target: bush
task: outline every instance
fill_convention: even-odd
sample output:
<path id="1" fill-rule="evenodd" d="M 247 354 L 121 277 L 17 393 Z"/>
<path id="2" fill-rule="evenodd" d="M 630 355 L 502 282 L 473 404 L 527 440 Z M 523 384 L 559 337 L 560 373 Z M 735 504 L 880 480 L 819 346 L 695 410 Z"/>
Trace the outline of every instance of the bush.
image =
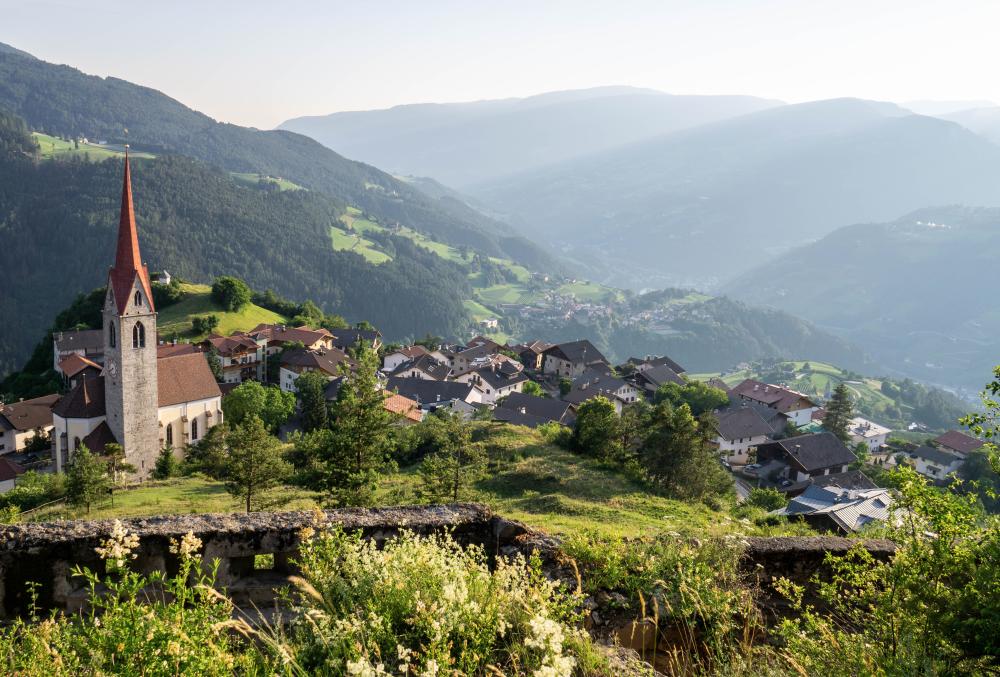
<path id="1" fill-rule="evenodd" d="M 572 646 L 589 643 L 590 639 L 570 625 L 579 618 L 572 610 L 580 600 L 559 590 L 545 579 L 538 559 L 527 562 L 520 556 L 509 562 L 499 559 L 492 571 L 481 547 L 462 548 L 450 536 L 420 537 L 407 532 L 380 548 L 373 542 L 335 530 L 313 535 L 310 528 L 304 535 L 300 565 L 308 586 L 289 632 L 289 651 L 304 674 L 328 672 L 331 666 L 346 665 L 350 674 L 376 674 L 378 664 L 392 662 L 395 674 L 440 674 L 570 675 L 576 662 Z"/>
<path id="2" fill-rule="evenodd" d="M 788 502 L 787 497 L 781 492 L 775 489 L 769 488 L 755 488 L 749 494 L 745 502 L 751 506 L 760 508 L 769 511 L 776 510 L 785 507 Z"/>
<path id="3" fill-rule="evenodd" d="M 214 301 L 228 311 L 233 312 L 238 311 L 251 302 L 252 292 L 244 281 L 234 277 L 224 276 L 216 279 L 212 286 L 211 296 Z"/>
<path id="4" fill-rule="evenodd" d="M 211 314 L 206 316 L 197 316 L 192 319 L 192 329 L 195 334 L 206 334 L 214 332 L 221 322 L 217 315 Z"/>
<path id="5" fill-rule="evenodd" d="M 179 470 L 179 464 L 170 447 L 164 447 L 160 452 L 156 460 L 154 469 L 152 475 L 154 479 L 161 480 L 168 479 L 177 475 Z"/>

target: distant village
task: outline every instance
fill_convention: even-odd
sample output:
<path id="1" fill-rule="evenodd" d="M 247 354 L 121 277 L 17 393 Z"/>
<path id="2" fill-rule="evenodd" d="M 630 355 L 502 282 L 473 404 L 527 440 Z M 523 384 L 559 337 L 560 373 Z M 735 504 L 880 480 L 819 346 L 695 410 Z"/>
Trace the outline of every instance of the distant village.
<path id="1" fill-rule="evenodd" d="M 140 259 L 127 159 L 117 246 L 103 310 L 103 328 L 60 332 L 52 336 L 53 368 L 63 379 L 65 391 L 0 406 L 0 492 L 9 491 L 27 469 L 61 473 L 82 445 L 100 455 L 111 443 L 122 446 L 139 482 L 148 478 L 162 448 L 179 455 L 224 419 L 222 398 L 245 381 L 259 381 L 295 394 L 299 377 L 312 372 L 327 378 L 326 399 L 332 402 L 354 366 L 353 350 L 362 345 L 381 354 L 378 384 L 385 394 L 384 405 L 399 426 L 414 425 L 439 409 L 521 426 L 573 426 L 579 407 L 596 396 L 608 399 L 619 414 L 640 401 L 651 401 L 664 385 L 686 386 L 685 368 L 667 356 L 634 357 L 615 367 L 591 341 L 499 343 L 481 334 L 461 344 L 384 345 L 382 335 L 373 328 L 334 329 L 266 324 L 225 336 L 214 333 L 195 343 L 168 341 L 158 335 L 150 274 Z M 714 445 L 743 497 L 754 487 L 774 488 L 792 499 L 779 513 L 799 516 L 823 528 L 848 533 L 888 516 L 892 497 L 867 476 L 856 452 L 864 451 L 864 462 L 879 470 L 904 463 L 935 482 L 946 481 L 983 442 L 953 430 L 919 445 L 890 442 L 890 429 L 860 417 L 850 421 L 848 441 L 824 429 L 822 404 L 785 386 L 748 379 L 732 387 L 716 378 L 707 384 L 725 392 L 725 404 L 715 409 Z M 602 313 L 607 307 L 552 297 L 539 307 L 554 313 Z M 663 318 L 643 316 L 636 321 L 653 322 Z M 214 373 L 208 359 L 219 361 Z"/>

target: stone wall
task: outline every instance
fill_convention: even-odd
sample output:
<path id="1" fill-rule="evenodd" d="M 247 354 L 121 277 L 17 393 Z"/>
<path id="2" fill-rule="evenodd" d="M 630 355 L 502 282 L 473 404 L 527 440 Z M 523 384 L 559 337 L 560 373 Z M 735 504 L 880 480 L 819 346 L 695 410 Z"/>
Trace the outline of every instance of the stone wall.
<path id="1" fill-rule="evenodd" d="M 299 544 L 299 530 L 314 523 L 316 515 L 310 512 L 185 515 L 122 519 L 129 532 L 139 535 L 140 545 L 132 565 L 145 572 L 158 570 L 175 573 L 179 560 L 169 552 L 170 541 L 192 531 L 202 542 L 204 561 L 218 560 L 217 587 L 224 588 L 238 606 L 265 607 L 274 597 L 274 589 L 287 583 Z M 71 575 L 76 565 L 103 572 L 103 565 L 95 550 L 112 530 L 113 520 L 26 524 L 0 527 L 0 619 L 26 614 L 29 605 L 28 582 L 37 582 L 38 605 L 44 609 L 78 610 L 87 601 L 82 579 Z M 535 550 L 554 565 L 558 542 L 496 515 L 482 505 L 454 504 L 445 506 L 428 506 L 335 510 L 323 512 L 324 522 L 381 542 L 407 530 L 422 534 L 450 532 L 459 543 L 481 545 L 491 557 Z M 821 569 L 826 552 L 842 554 L 858 541 L 840 538 L 748 538 L 741 567 L 765 588 L 779 575 L 803 583 Z M 867 541 L 866 546 L 878 558 L 889 558 L 895 546 L 889 541 Z M 256 555 L 273 555 L 273 563 L 264 569 L 255 567 Z"/>

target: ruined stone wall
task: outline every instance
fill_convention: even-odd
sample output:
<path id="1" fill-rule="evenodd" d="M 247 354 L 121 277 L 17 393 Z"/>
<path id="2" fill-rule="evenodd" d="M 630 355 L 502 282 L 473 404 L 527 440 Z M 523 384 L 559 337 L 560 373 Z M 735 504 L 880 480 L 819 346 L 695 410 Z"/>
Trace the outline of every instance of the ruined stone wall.
<path id="1" fill-rule="evenodd" d="M 202 542 L 205 563 L 218 560 L 217 586 L 226 591 L 238 606 L 265 607 L 274 597 L 274 590 L 287 584 L 299 543 L 299 530 L 314 523 L 316 515 L 310 512 L 183 515 L 122 519 L 129 532 L 139 535 L 140 545 L 132 565 L 145 572 L 158 570 L 173 573 L 178 569 L 178 558 L 169 552 L 170 541 L 192 531 Z M 76 565 L 103 572 L 103 565 L 95 550 L 111 532 L 113 520 L 25 524 L 0 527 L 0 619 L 27 614 L 29 602 L 28 583 L 37 583 L 38 604 L 44 609 L 80 610 L 88 595 L 80 578 L 71 575 Z M 472 504 L 334 510 L 323 513 L 324 521 L 382 543 L 406 529 L 423 535 L 448 531 L 461 544 L 482 546 L 491 557 L 535 550 L 552 563 L 559 542 L 496 515 L 483 506 Z M 841 554 L 858 542 L 841 538 L 748 538 L 741 567 L 765 588 L 780 575 L 802 583 L 821 570 L 826 552 Z M 896 547 L 889 541 L 866 541 L 866 547 L 878 558 L 888 558 Z M 255 568 L 255 555 L 273 555 L 273 564 L 265 569 Z"/>

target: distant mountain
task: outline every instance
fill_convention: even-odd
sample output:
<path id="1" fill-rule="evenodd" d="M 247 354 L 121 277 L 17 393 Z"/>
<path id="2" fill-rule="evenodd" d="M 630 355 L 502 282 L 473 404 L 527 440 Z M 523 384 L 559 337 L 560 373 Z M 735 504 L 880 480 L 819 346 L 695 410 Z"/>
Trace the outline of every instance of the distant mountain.
<path id="1" fill-rule="evenodd" d="M 1000 144 L 1000 107 L 992 106 L 953 111 L 939 116 L 943 119 L 953 121 L 994 142 Z"/>
<path id="2" fill-rule="evenodd" d="M 376 323 L 389 339 L 426 335 L 458 336 L 470 328 L 463 301 L 472 295 L 466 269 L 416 245 L 411 239 L 384 233 L 381 240 L 394 251 L 392 260 L 375 266 L 356 253 L 333 250 L 331 228 L 345 212 L 347 204 L 318 192 L 241 185 L 227 173 L 186 157 L 166 156 L 151 160 L 133 160 L 132 171 L 137 217 L 143 254 L 150 266 L 195 282 L 207 282 L 221 274 L 239 275 L 259 290 L 271 289 L 288 298 L 313 300 L 329 312 Z M 31 155 L 32 142 L 22 121 L 0 113 L 0 309 L 0 374 L 18 368 L 56 315 L 77 296 L 104 284 L 114 251 L 122 170 L 121 161 L 40 161 Z"/>
<path id="3" fill-rule="evenodd" d="M 412 104 L 381 110 L 336 113 L 329 115 L 294 118 L 281 124 L 279 128 L 302 133 L 347 156 L 399 173 L 433 177 L 450 186 L 460 187 L 611 148 L 658 135 L 775 106 L 781 102 L 744 96 L 676 96 L 653 90 L 624 87 L 607 87 L 556 92 L 524 98 L 449 104 Z"/>
<path id="4" fill-rule="evenodd" d="M 933 382 L 975 389 L 981 387 L 1000 360 L 1000 316 L 995 299 L 1000 282 L 1000 209 L 946 207 L 920 210 L 888 223 L 856 225 L 840 228 L 815 243 L 792 250 L 784 256 L 746 272 L 723 287 L 724 292 L 753 304 L 772 306 L 799 315 L 865 346 L 880 362 L 906 374 Z"/>
<path id="5" fill-rule="evenodd" d="M 956 111 L 987 107 L 995 107 L 996 103 L 986 100 L 913 100 L 900 103 L 900 105 L 916 114 L 940 117 Z"/>
<path id="6" fill-rule="evenodd" d="M 515 233 L 509 226 L 487 217 L 457 200 L 438 200 L 372 166 L 349 160 L 306 137 L 286 131 L 264 131 L 218 122 L 153 89 L 120 80 L 87 75 L 71 67 L 44 62 L 4 44 L 0 50 L 0 107 L 24 119 L 33 130 L 64 136 L 131 143 L 134 147 L 155 152 L 187 155 L 232 172 L 255 173 L 286 178 L 302 186 L 352 204 L 388 223 L 397 221 L 447 242 L 468 246 L 488 254 L 517 256 L 527 266 L 544 268 L 556 265 L 550 256 Z"/>
<path id="7" fill-rule="evenodd" d="M 864 220 L 882 221 L 930 203 L 1000 205 L 1000 147 L 952 122 L 914 115 L 896 105 L 853 99 L 841 99 L 773 108 L 467 188 L 467 192 L 523 221 L 533 238 L 547 242 L 586 267 L 592 279 L 618 286 L 653 288 L 675 285 L 703 287 L 726 280 L 788 249 L 824 235 L 842 224 Z"/>

